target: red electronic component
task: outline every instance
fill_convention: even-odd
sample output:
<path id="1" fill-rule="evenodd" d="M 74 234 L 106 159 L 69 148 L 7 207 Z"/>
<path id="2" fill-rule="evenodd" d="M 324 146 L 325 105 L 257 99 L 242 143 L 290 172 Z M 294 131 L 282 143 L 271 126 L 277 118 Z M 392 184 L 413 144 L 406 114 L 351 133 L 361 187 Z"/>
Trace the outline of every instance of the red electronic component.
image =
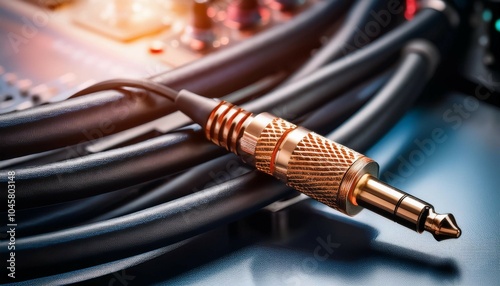
<path id="1" fill-rule="evenodd" d="M 415 0 L 406 0 L 406 8 L 405 13 L 404 15 L 407 20 L 411 20 L 414 16 L 416 13 L 418 6 L 417 1 Z"/>

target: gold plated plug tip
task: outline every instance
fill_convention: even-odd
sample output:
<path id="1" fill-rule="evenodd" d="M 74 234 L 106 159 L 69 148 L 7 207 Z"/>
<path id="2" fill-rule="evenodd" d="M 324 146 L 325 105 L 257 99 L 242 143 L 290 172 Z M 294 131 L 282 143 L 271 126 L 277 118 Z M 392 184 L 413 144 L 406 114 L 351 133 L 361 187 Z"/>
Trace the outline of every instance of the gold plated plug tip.
<path id="1" fill-rule="evenodd" d="M 458 226 L 454 217 L 452 214 L 439 214 L 435 213 L 433 209 L 430 209 L 427 217 L 425 221 L 425 227 L 424 225 L 425 230 L 433 234 L 434 238 L 438 241 L 440 241 L 452 238 L 459 238 L 461 234 L 461 230 Z"/>
<path id="2" fill-rule="evenodd" d="M 380 181 L 371 175 L 367 174 L 360 179 L 353 193 L 353 203 L 362 206 L 413 230 L 421 234 L 424 230 L 431 233 L 437 241 L 453 238 L 457 238 L 461 235 L 461 231 L 458 226 L 452 214 L 437 214 L 432 205 L 395 188 Z"/>

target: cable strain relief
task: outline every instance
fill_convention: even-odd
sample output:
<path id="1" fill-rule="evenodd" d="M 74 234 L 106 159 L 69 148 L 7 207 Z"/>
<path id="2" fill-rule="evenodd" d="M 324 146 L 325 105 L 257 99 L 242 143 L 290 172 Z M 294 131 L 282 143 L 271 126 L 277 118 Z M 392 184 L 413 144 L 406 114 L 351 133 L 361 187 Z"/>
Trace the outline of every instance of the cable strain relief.
<path id="1" fill-rule="evenodd" d="M 205 126 L 209 117 L 211 113 L 217 106 L 221 102 L 216 99 L 204 97 L 186 90 L 181 90 L 175 100 L 175 104 L 178 109 L 197 123 L 203 127 Z"/>
<path id="2" fill-rule="evenodd" d="M 426 59 L 429 64 L 429 68 L 427 69 L 426 78 L 429 79 L 434 73 L 440 61 L 441 56 L 439 51 L 433 43 L 427 40 L 423 39 L 417 39 L 410 42 L 404 47 L 403 51 L 403 55 L 411 53 L 416 53 L 422 56 Z"/>

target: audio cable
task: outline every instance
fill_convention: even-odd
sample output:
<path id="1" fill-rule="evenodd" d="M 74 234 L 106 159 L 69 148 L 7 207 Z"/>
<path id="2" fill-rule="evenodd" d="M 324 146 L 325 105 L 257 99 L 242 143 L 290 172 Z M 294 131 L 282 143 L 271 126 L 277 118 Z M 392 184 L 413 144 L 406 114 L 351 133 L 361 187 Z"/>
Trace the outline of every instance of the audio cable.
<path id="1" fill-rule="evenodd" d="M 384 183 L 377 179 L 379 167 L 375 161 L 353 150 L 269 113 L 254 114 L 228 102 L 207 98 L 185 90 L 177 91 L 150 81 L 129 82 L 116 80 L 114 82 L 126 87 L 140 87 L 173 100 L 177 108 L 203 127 L 205 136 L 210 141 L 238 155 L 243 161 L 259 170 L 284 182 L 289 186 L 330 207 L 350 216 L 357 214 L 363 207 L 370 210 L 418 232 L 428 231 L 439 241 L 460 236 L 461 232 L 452 214 L 437 214 L 432 205 Z M 430 57 L 432 63 L 438 52 L 427 42 L 418 41 L 408 48 L 424 57 Z M 78 94 L 83 94 L 107 87 L 109 81 L 84 89 Z M 429 69 L 434 70 L 435 66 Z"/>
<path id="2" fill-rule="evenodd" d="M 230 103 L 205 97 L 221 96 L 225 88 L 221 82 L 208 79 L 197 84 L 194 70 L 184 73 L 189 67 L 149 80 L 113 80 L 97 84 L 75 94 L 72 100 L 43 107 L 46 114 L 39 121 L 57 119 L 74 121 L 81 110 L 110 103 L 120 97 L 138 100 L 131 113 L 137 122 L 135 109 L 148 110 L 148 116 L 157 117 L 178 109 L 191 117 L 199 126 L 193 125 L 147 141 L 85 157 L 41 165 L 31 165 L 20 170 L 20 208 L 45 207 L 62 202 L 61 210 L 72 200 L 86 198 L 74 203 L 74 212 L 96 217 L 87 221 L 83 216 L 64 228 L 49 232 L 34 231 L 19 239 L 19 255 L 30 259 L 22 267 L 26 269 L 37 269 L 33 277 L 57 271 L 75 270 L 71 263 L 78 261 L 81 266 L 117 259 L 173 244 L 217 226 L 239 219 L 277 200 L 290 195 L 294 191 L 263 173 L 276 177 L 288 185 L 345 214 L 354 215 L 364 207 L 418 232 L 429 231 L 438 240 L 460 237 L 461 232 L 452 214 L 436 214 L 432 205 L 383 183 L 377 179 L 378 166 L 374 161 L 351 149 L 364 150 L 395 122 L 416 98 L 430 76 L 408 81 L 407 92 L 380 93 L 371 100 L 367 97 L 354 104 L 351 99 L 342 97 L 353 85 L 357 86 L 376 71 L 381 74 L 381 66 L 396 59 L 395 54 L 413 38 L 435 38 L 448 28 L 444 14 L 436 9 L 425 8 L 413 20 L 384 34 L 366 47 L 338 61 L 333 51 L 319 63 L 314 72 L 296 73 L 305 79 L 302 85 L 293 80 L 285 86 L 257 99 L 241 104 L 241 108 Z M 225 151 L 209 143 L 203 137 L 241 157 L 245 162 L 258 168 L 221 184 L 193 193 L 186 183 L 193 174 L 234 159 L 234 155 L 221 157 Z M 125 187 L 161 178 L 167 175 L 172 177 L 155 193 L 141 194 L 140 199 L 102 213 L 84 213 L 94 203 L 119 197 Z M 298 125 L 317 131 L 318 120 L 331 129 L 322 130 L 325 134 L 335 127 L 320 114 L 316 114 L 329 101 L 340 99 L 331 110 L 340 114 L 347 105 L 353 105 L 345 123 L 325 137 L 334 138 L 335 143 Z M 1 153 L 12 147 L 22 155 L 63 145 L 62 141 L 50 138 L 51 145 L 26 143 L 31 147 L 27 149 L 5 141 Z M 423 60 L 435 68 L 432 60 L 428 61 L 429 53 L 418 48 L 405 57 L 406 65 Z M 22 125 L 37 125 L 22 120 L 28 118 L 36 123 L 37 109 L 23 114 L 10 114 L 12 120 L 4 121 Z M 168 98 L 134 99 L 135 90 L 142 90 Z M 294 124 L 264 112 L 272 112 L 279 107 L 287 107 L 291 114 L 282 114 Z M 104 100 L 107 95 L 90 94 L 104 90 L 131 91 L 129 95 L 118 93 Z M 403 87 L 393 85 L 402 69 L 395 69 L 387 86 L 396 91 Z M 65 131 L 72 124 L 64 124 L 61 133 L 72 143 L 81 140 Z M 42 221 L 33 220 L 33 230 L 54 220 L 50 217 Z M 9 134 L 8 126 L 1 130 L 5 139 L 28 138 Z M 81 122 L 88 123 L 98 117 L 86 115 Z M 179 92 L 165 86 L 187 89 Z M 168 189 L 170 198 L 161 197 Z M 183 221 L 183 216 L 189 216 L 190 222 Z M 98 102 L 91 102 L 93 98 L 103 98 Z M 371 9 L 363 2 L 365 12 Z M 193 167 L 208 162 L 208 166 Z M 419 75 L 418 68 L 411 73 Z M 31 129 L 18 129 L 24 133 Z M 385 85 L 386 79 L 378 84 Z M 181 172 L 179 177 L 171 176 Z"/>
<path id="3" fill-rule="evenodd" d="M 167 172 L 177 172 L 221 155 L 214 147 L 202 142 L 202 137 L 197 130 L 184 130 L 179 132 L 168 134 L 118 150 L 112 150 L 78 158 L 69 158 L 64 161 L 20 169 L 18 182 L 22 189 L 19 208 L 32 207 L 75 199 L 119 189 L 134 184 L 161 177 Z M 296 119 L 293 115 L 301 116 L 323 105 L 334 96 L 339 95 L 380 69 L 380 59 L 395 59 L 394 55 L 408 41 L 415 37 L 424 37 L 425 31 L 445 31 L 447 26 L 447 18 L 438 10 L 426 8 L 421 11 L 415 19 L 389 32 L 368 46 L 349 56 L 331 63 L 305 78 L 244 104 L 244 108 L 256 113 L 272 111 L 276 108 L 288 111 L 283 115 L 288 120 Z M 31 149 L 22 147 L 28 144 L 34 149 L 44 145 L 43 140 L 48 140 L 51 144 L 57 142 L 70 142 L 74 136 L 65 132 L 64 128 L 72 128 L 82 136 L 82 130 L 94 130 L 77 124 L 73 124 L 74 114 L 59 113 L 51 104 L 23 112 L 4 115 L 0 121 L 11 127 L 0 127 L 2 150 L 11 155 L 10 148 L 29 153 Z M 29 123 L 24 120 L 34 120 L 33 113 L 42 109 L 50 113 L 44 117 L 54 122 L 32 131 Z M 60 103 L 62 105 L 77 103 L 81 106 L 86 106 L 86 100 L 100 94 L 105 96 L 109 93 L 98 93 L 79 97 Z M 152 108 L 159 99 L 150 96 L 150 100 L 136 100 L 134 106 L 144 104 Z M 199 147 L 193 152 L 181 153 L 193 144 Z M 87 124 L 87 118 L 94 118 L 86 112 L 86 119 L 78 122 Z M 49 135 L 55 132 L 62 138 L 57 140 Z M 379 118 L 388 116 L 398 118 L 388 111 Z M 158 164 L 152 165 L 146 161 L 154 159 Z M 133 166 L 141 166 L 140 170 L 131 167 L 130 162 L 134 162 Z M 13 133 L 11 128 L 18 124 L 24 128 L 14 128 Z M 38 141 L 38 135 L 45 137 L 42 141 Z M 357 138 L 361 138 L 362 133 L 357 132 Z M 170 112 L 176 109 L 170 104 Z M 44 120 L 35 120 L 37 125 Z M 110 108 L 111 112 L 116 110 L 121 108 Z M 49 127 L 51 132 L 42 131 Z M 116 84 L 115 89 L 123 86 Z M 128 101 L 134 101 L 132 95 Z M 97 180 L 95 173 L 99 169 Z M 396 113 L 405 109 L 401 107 Z M 363 148 L 355 145 L 355 149 Z M 30 134 L 22 135 L 15 132 Z"/>
<path id="4" fill-rule="evenodd" d="M 22 265 L 22 269 L 37 269 L 37 273 L 45 275 L 56 272 L 73 270 L 72 263 L 77 262 L 81 267 L 93 265 L 98 261 L 103 262 L 123 258 L 123 254 L 132 255 L 177 242 L 248 215 L 276 200 L 290 195 L 292 190 L 283 184 L 262 172 L 255 170 L 218 185 L 202 190 L 131 214 L 72 227 L 57 231 L 32 235 L 20 238 L 17 251 L 20 257 L 30 258 Z M 362 132 L 367 132 L 393 120 L 383 115 L 388 103 L 392 102 L 396 109 L 403 109 L 417 97 L 421 88 L 431 76 L 437 61 L 436 55 L 432 51 L 432 44 L 422 44 L 408 43 L 403 52 L 401 62 L 392 74 L 391 78 L 380 91 L 351 118 L 355 119 L 362 113 L 370 111 L 372 117 L 380 114 L 379 119 L 366 122 Z M 180 92 L 164 87 L 158 87 L 155 93 L 174 101 L 177 108 L 193 118 L 202 128 L 196 125 L 164 136 L 168 137 L 176 134 L 196 140 L 183 141 L 182 148 L 177 148 L 154 151 L 160 141 L 154 139 L 141 143 L 149 145 L 155 156 L 153 163 L 148 159 L 146 165 L 140 160 L 134 159 L 134 167 L 142 171 L 143 167 L 152 166 L 161 169 L 164 175 L 173 173 L 172 167 L 162 168 L 160 163 L 165 159 L 171 163 L 181 156 L 184 162 L 179 167 L 184 168 L 195 162 L 185 163 L 187 154 L 195 155 L 200 151 L 210 147 L 211 155 L 222 153 L 219 148 L 203 139 L 201 135 L 206 137 L 207 123 L 213 112 L 231 104 L 201 97 L 187 91 Z M 439 239 L 447 238 L 445 231 L 453 228 L 456 224 L 452 216 L 434 214 L 431 205 L 408 196 L 386 185 L 384 190 L 396 195 L 386 205 L 396 208 L 396 213 L 388 211 L 379 211 L 384 215 L 406 225 L 417 231 L 424 231 L 426 226 Z M 412 202 L 416 204 L 414 221 L 409 222 L 397 216 L 403 214 L 404 207 L 408 207 Z M 330 133 L 327 137 L 351 146 L 350 136 L 341 136 Z M 146 90 L 153 90 L 155 84 L 146 81 L 137 81 L 137 87 Z M 247 119 L 240 121 L 240 133 L 252 125 L 250 117 L 260 117 L 251 115 Z M 43 196 L 37 193 L 36 202 L 55 197 L 69 198 L 62 192 L 57 195 Z M 327 158 L 323 158 L 317 152 L 312 157 L 318 159 L 318 163 L 325 160 L 320 167 L 333 163 Z M 125 155 L 136 152 L 132 146 L 115 150 Z M 316 131 L 317 122 L 309 122 L 307 118 L 300 123 Z M 122 89 L 133 84 L 116 79 Z M 18 194 L 29 195 L 20 201 L 26 200 L 35 194 L 22 191 Z M 75 177 L 77 184 L 88 177 L 80 175 Z M 338 196 L 341 189 L 332 189 L 329 194 Z M 369 205 L 362 205 L 359 200 L 359 205 L 353 207 L 356 211 Z M 117 164 L 109 171 L 122 172 Z M 418 207 L 422 207 L 421 217 L 417 217 Z M 220 117 L 221 120 L 230 118 L 229 113 Z M 210 134 L 211 139 L 224 137 L 214 137 L 215 132 Z M 455 237 L 461 233 L 456 227 Z M 349 123 L 352 119 L 348 119 L 341 127 Z M 370 162 L 369 166 L 376 167 L 375 163 Z M 362 159 L 361 154 L 351 151 Z M 227 122 L 220 127 L 229 126 Z M 339 184 L 345 186 L 343 179 Z M 220 139 L 219 145 L 225 146 Z M 350 150 L 345 147 L 338 150 Z M 63 180 L 68 175 L 62 174 Z M 234 117 L 232 123 L 238 122 Z M 350 128 L 358 132 L 358 128 Z M 391 115 L 395 111 L 390 109 Z M 236 134 L 233 128 L 232 135 Z M 150 171 L 146 170 L 144 176 Z M 398 194 L 400 199 L 396 201 Z"/>
<path id="5" fill-rule="evenodd" d="M 91 130 L 101 123 L 103 116 L 115 127 L 109 135 L 157 118 L 174 111 L 172 104 L 162 98 L 148 97 L 144 100 L 131 101 L 125 94 L 118 93 L 99 93 L 0 116 L 0 159 L 6 159 L 72 145 L 88 140 L 81 130 Z M 414 38 L 439 39 L 449 30 L 451 24 L 443 11 L 430 7 L 422 9 L 412 21 L 403 24 L 382 36 L 369 45 L 316 71 L 314 76 L 287 86 L 250 103 L 252 111 L 271 109 L 279 104 L 290 101 L 290 97 L 299 97 L 313 86 L 326 86 L 316 93 L 324 95 L 324 90 L 332 91 L 327 96 L 347 88 L 380 67 L 381 63 L 389 59 L 410 40 Z M 259 75 L 265 70 L 276 66 L 273 71 L 296 56 L 293 52 L 291 58 L 282 59 L 284 52 L 289 53 L 289 48 L 296 48 L 297 43 L 290 43 L 284 40 L 300 38 L 302 43 L 308 40 L 301 34 L 284 32 L 279 30 L 265 37 L 256 36 L 248 41 L 230 48 L 223 53 L 216 53 L 193 63 L 154 77 L 153 81 L 176 88 L 184 88 L 211 97 L 218 97 L 250 83 L 258 78 L 248 74 L 250 70 Z M 313 5 L 310 13 L 326 13 L 330 22 L 333 14 L 329 7 L 340 1 L 320 1 L 318 5 Z M 299 101 L 295 105 L 287 107 L 295 114 L 297 107 L 307 106 L 314 101 L 308 100 Z M 307 36 L 315 31 L 308 21 Z M 312 18 L 321 19 L 317 14 L 310 14 L 308 10 L 307 19 Z M 307 26 L 301 16 L 297 26 Z M 229 89 L 229 87 L 244 79 L 245 83 Z M 344 78 L 343 80 L 331 81 L 331 76 Z M 268 55 L 269 50 L 280 51 Z M 339 46 L 340 51 L 344 51 L 345 47 Z M 260 56 L 256 60 L 253 55 Z"/>
<path id="6" fill-rule="evenodd" d="M 329 140 L 313 132 L 267 113 L 255 115 L 239 107 L 224 101 L 218 102 L 200 96 L 183 89 L 177 96 L 175 101 L 180 110 L 187 113 L 191 118 L 204 127 L 206 137 L 214 143 L 238 155 L 247 163 L 254 166 L 259 170 L 275 177 L 297 190 L 323 203 L 332 208 L 351 216 L 357 214 L 363 207 L 390 219 L 417 232 L 429 231 L 437 241 L 460 237 L 461 232 L 452 214 L 438 214 L 430 204 L 397 189 L 378 180 L 378 165 L 371 159 L 344 146 Z"/>
<path id="7" fill-rule="evenodd" d="M 272 74 L 299 58 L 307 56 L 311 50 L 319 45 L 319 39 L 332 24 L 332 19 L 339 19 L 348 6 L 349 1 L 341 0 L 319 1 L 295 17 L 285 25 L 281 25 L 252 37 L 242 42 L 183 66 L 151 77 L 153 81 L 176 88 L 185 88 L 212 97 L 219 97 L 254 83 L 265 75 Z M 73 145 L 88 140 L 81 131 L 93 129 L 101 123 L 104 115 L 115 128 L 109 134 L 116 133 L 161 117 L 175 110 L 171 102 L 162 98 L 148 97 L 144 100 L 131 101 L 125 94 L 118 92 L 114 93 L 98 93 L 76 99 L 57 102 L 27 110 L 5 114 L 0 117 L 0 160 L 7 159 Z"/>

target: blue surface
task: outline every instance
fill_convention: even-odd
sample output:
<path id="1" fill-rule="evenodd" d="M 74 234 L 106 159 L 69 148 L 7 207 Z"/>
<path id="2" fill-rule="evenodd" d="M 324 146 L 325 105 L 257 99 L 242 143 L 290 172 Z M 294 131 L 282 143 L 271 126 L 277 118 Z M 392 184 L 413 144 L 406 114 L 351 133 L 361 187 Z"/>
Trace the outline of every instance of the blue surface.
<path id="1" fill-rule="evenodd" d="M 318 212 L 314 214 L 301 214 L 309 220 L 308 228 L 293 239 L 282 239 L 277 241 L 250 243 L 160 284 L 167 283 L 198 285 L 399 285 L 500 285 L 500 207 L 500 110 L 485 103 L 474 109 L 473 100 L 462 95 L 448 95 L 438 102 L 412 110 L 375 146 L 367 154 L 379 162 L 382 168 L 382 178 L 391 179 L 394 185 L 433 204 L 438 212 L 450 212 L 454 214 L 463 233 L 459 239 L 436 242 L 429 233 L 417 234 L 366 210 L 353 218 L 348 218 L 329 209 L 320 204 L 308 201 L 304 202 Z M 433 148 L 427 140 L 432 138 L 436 128 L 443 130 Z M 469 109 L 461 113 L 455 112 L 454 104 L 468 104 Z M 425 152 L 414 141 L 429 143 Z M 405 160 L 412 165 L 405 169 L 402 165 Z M 329 249 L 324 247 L 325 242 L 330 244 Z"/>

